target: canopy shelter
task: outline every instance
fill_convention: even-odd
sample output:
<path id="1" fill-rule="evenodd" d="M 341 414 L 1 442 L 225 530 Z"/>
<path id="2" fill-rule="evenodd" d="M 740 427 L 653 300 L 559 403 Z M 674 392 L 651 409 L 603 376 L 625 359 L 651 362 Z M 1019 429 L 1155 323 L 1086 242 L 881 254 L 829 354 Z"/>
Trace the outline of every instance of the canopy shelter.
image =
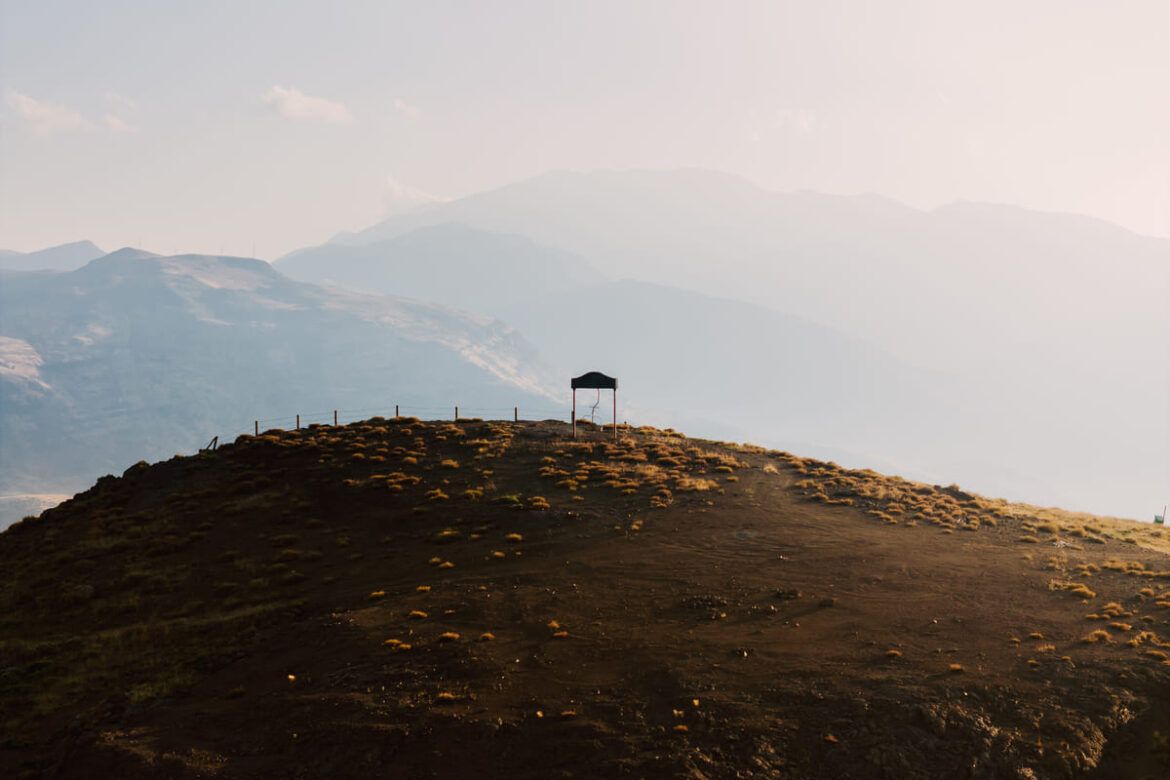
<path id="1" fill-rule="evenodd" d="M 595 389 L 599 390 L 608 389 L 613 390 L 613 431 L 614 439 L 617 440 L 616 405 L 616 397 L 618 382 L 617 378 L 608 376 L 598 371 L 591 371 L 571 379 L 571 388 L 573 392 L 572 421 L 574 439 L 577 434 L 576 391 L 580 389 Z"/>

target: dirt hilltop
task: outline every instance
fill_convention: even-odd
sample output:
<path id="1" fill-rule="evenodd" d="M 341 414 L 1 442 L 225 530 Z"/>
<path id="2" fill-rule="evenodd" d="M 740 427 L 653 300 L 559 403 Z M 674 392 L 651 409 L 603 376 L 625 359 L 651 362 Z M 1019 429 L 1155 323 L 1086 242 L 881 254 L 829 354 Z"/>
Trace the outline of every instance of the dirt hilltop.
<path id="1" fill-rule="evenodd" d="M 375 420 L 244 437 L 216 452 L 140 465 L 0 534 L 0 777 L 25 777 L 969 778 L 1164 777 L 1170 772 L 1170 539 L 1149 526 L 1013 504 L 753 447 L 692 440 L 670 430 L 626 429 L 616 443 L 593 429 L 574 442 L 563 423 L 438 422 Z"/>

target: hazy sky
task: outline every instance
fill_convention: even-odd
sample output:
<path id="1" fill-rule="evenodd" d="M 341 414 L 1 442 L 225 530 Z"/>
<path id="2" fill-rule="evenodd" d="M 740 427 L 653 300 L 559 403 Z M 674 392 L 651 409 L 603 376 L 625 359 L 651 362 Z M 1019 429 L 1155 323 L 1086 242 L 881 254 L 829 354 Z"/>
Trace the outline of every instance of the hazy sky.
<path id="1" fill-rule="evenodd" d="M 963 198 L 1093 214 L 1150 235 L 1170 235 L 1170 1 L 1078 0 L 806 2 L 355 2 L 220 2 L 1 0 L 0 246 L 25 250 L 85 237 L 109 249 L 132 243 L 149 249 L 275 255 L 375 222 L 393 205 L 429 196 L 455 197 L 555 169 L 708 167 L 741 174 L 768 188 L 881 193 L 924 208 Z"/>

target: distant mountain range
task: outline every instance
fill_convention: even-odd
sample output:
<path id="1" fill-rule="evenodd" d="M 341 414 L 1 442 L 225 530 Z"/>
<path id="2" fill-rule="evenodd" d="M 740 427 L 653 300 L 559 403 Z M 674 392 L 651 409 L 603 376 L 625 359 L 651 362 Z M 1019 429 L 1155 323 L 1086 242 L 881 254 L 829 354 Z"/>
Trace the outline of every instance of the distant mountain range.
<path id="1" fill-rule="evenodd" d="M 994 342 L 1027 337 L 1036 347 L 1080 364 L 1084 348 L 1069 333 L 1089 331 L 1126 339 L 1165 325 L 1170 241 L 1144 237 L 1096 219 L 986 204 L 960 203 L 931 211 L 920 211 L 878 196 L 837 196 L 806 192 L 773 193 L 732 175 L 699 170 L 552 173 L 457 200 L 425 206 L 388 219 L 360 233 L 338 235 L 333 244 L 370 245 L 430 225 L 454 222 L 478 229 L 526 236 L 540 244 L 578 254 L 610 278 L 633 278 L 753 302 L 864 336 L 913 361 L 961 367 L 971 359 L 1003 360 L 1004 354 Z M 1012 364 L 1012 370 L 1032 364 L 1030 355 Z"/>
<path id="2" fill-rule="evenodd" d="M 90 241 L 84 240 L 25 253 L 8 250 L 0 250 L 0 270 L 25 271 L 53 270 L 58 271 L 71 271 L 81 267 L 90 261 L 106 253 Z"/>
<path id="3" fill-rule="evenodd" d="M 465 398 L 509 408 L 517 402 L 565 406 L 567 375 L 595 368 L 620 376 L 623 418 L 681 427 L 695 435 L 754 440 L 809 454 L 1040 503 L 1140 517 L 1161 506 L 1170 481 L 1170 241 L 1143 237 L 1094 219 L 967 202 L 924 212 L 881 197 L 769 192 L 732 175 L 688 170 L 550 174 L 453 201 L 422 205 L 367 229 L 265 264 L 238 259 L 114 253 L 70 274 L 0 275 L 0 398 L 6 442 L 0 487 L 23 494 L 64 489 L 57 476 L 90 474 L 96 452 L 104 464 L 153 456 L 265 414 L 387 401 L 434 405 Z M 98 441 L 63 447 L 82 428 L 102 431 Z"/>
<path id="4" fill-rule="evenodd" d="M 290 280 L 262 260 L 199 256 L 162 257 L 134 250 L 120 250 L 67 274 L 7 274 L 0 285 L 0 411 L 0 493 L 60 492 L 82 487 L 104 472 L 122 470 L 139 459 L 155 459 L 204 445 L 214 435 L 232 437 L 251 428 L 253 419 L 304 413 L 306 423 L 328 421 L 331 409 L 392 413 L 395 403 L 448 416 L 447 405 L 461 402 L 469 415 L 481 406 L 510 412 L 512 406 L 547 409 L 561 400 L 551 393 L 552 379 L 532 347 L 507 325 L 434 304 L 332 290 Z"/>

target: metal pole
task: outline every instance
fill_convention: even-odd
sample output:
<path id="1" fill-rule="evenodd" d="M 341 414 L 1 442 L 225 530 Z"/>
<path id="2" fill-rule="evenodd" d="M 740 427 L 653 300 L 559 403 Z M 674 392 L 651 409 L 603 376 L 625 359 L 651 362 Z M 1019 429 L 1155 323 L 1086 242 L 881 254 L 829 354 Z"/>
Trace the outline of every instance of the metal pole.
<path id="1" fill-rule="evenodd" d="M 259 437 L 259 427 L 258 420 L 254 422 L 255 435 Z"/>
<path id="2" fill-rule="evenodd" d="M 573 398 L 572 403 L 572 410 L 571 414 L 573 438 L 577 438 L 577 429 L 576 406 L 575 400 L 576 394 L 576 390 L 574 387 L 572 393 Z"/>
<path id="3" fill-rule="evenodd" d="M 298 413 L 296 416 L 296 430 L 300 430 L 300 416 Z"/>
<path id="4" fill-rule="evenodd" d="M 518 407 L 514 407 L 514 422 L 518 422 Z"/>
<path id="5" fill-rule="evenodd" d="M 458 421 L 459 417 L 459 408 L 460 407 L 456 406 L 454 407 L 455 413 L 454 417 L 455 421 Z"/>
<path id="6" fill-rule="evenodd" d="M 400 416 L 399 411 L 399 407 L 396 403 L 395 410 L 395 416 L 396 418 Z"/>
<path id="7" fill-rule="evenodd" d="M 333 424 L 335 428 L 338 424 L 338 411 L 334 409 L 333 414 Z"/>
<path id="8" fill-rule="evenodd" d="M 617 441 L 618 436 L 618 432 L 616 418 L 616 394 L 617 392 L 616 387 L 613 391 L 613 430 L 614 440 Z"/>

